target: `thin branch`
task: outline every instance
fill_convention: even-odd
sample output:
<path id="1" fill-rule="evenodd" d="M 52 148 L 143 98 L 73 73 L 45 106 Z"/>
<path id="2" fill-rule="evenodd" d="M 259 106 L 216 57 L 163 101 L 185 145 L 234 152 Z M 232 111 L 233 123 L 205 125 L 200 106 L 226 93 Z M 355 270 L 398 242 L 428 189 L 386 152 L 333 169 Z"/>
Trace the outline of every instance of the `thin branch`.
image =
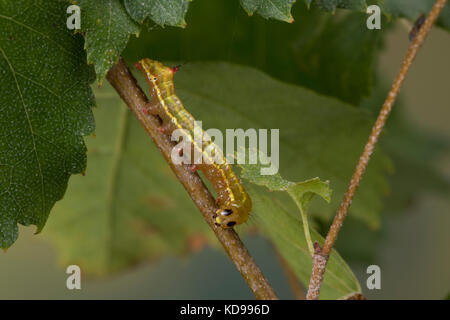
<path id="1" fill-rule="evenodd" d="M 215 200 L 210 193 L 197 173 L 193 173 L 187 165 L 174 165 L 171 159 L 171 153 L 173 145 L 169 137 L 161 133 L 158 129 L 161 126 L 157 117 L 142 113 L 142 108 L 148 101 L 146 96 L 141 89 L 122 58 L 120 58 L 119 62 L 108 71 L 107 78 L 144 128 L 164 157 L 179 180 L 187 191 L 231 259 L 245 280 L 257 299 L 278 299 L 276 295 L 252 257 L 240 239 L 237 233 L 232 229 L 225 229 L 215 226 L 213 216 L 216 210 Z"/>
<path id="2" fill-rule="evenodd" d="M 411 43 L 406 54 L 399 72 L 383 105 L 361 156 L 352 177 L 343 199 L 331 226 L 324 243 L 323 248 L 320 248 L 319 244 L 315 244 L 315 253 L 313 257 L 313 266 L 307 296 L 307 300 L 315 300 L 319 298 L 320 289 L 329 256 L 348 211 L 355 193 L 365 171 L 371 155 L 377 142 L 408 71 L 418 51 L 448 0 L 437 0 L 419 31 Z"/>

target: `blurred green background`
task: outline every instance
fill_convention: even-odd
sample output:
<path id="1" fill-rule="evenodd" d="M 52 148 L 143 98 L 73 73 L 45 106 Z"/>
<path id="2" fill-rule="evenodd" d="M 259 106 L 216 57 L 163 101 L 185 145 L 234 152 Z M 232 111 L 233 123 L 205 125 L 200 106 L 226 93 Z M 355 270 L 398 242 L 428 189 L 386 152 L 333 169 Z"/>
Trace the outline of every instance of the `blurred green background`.
<path id="1" fill-rule="evenodd" d="M 43 240 L 41 235 L 33 236 L 34 228 L 21 227 L 19 240 L 4 254 L 0 254 L 0 299 L 78 299 L 89 298 L 112 299 L 118 298 L 131 299 L 252 299 L 253 295 L 228 258 L 220 251 L 207 248 L 187 258 L 166 257 L 157 262 L 147 263 L 135 266 L 125 272 L 102 278 L 82 277 L 82 290 L 69 291 L 66 287 L 65 268 L 57 263 L 58 254 L 52 246 Z M 359 279 L 365 295 L 370 299 L 443 299 L 450 290 L 450 231 L 450 201 L 444 197 L 431 194 L 421 194 L 403 214 L 383 214 L 381 232 L 374 254 L 363 262 L 349 260 L 352 268 Z M 431 33 L 413 66 L 401 92 L 403 107 L 411 123 L 450 141 L 450 95 L 448 77 L 450 70 L 450 38 L 448 32 L 435 28 Z M 244 240 L 258 263 L 280 297 L 286 299 L 294 298 L 270 244 L 257 236 L 248 236 Z M 407 30 L 401 23 L 397 23 L 387 38 L 378 67 L 378 73 L 389 83 L 394 78 L 408 45 Z M 382 274 L 382 289 L 370 291 L 365 286 L 367 276 L 365 270 L 369 264 L 380 265 Z M 436 163 L 445 179 L 450 179 L 450 153 Z M 351 246 L 352 239 L 345 235 L 346 223 L 338 241 Z M 230 47 L 229 57 L 239 48 L 233 47 L 233 39 L 223 39 Z M 344 259 L 351 258 L 351 251 L 340 251 Z"/>

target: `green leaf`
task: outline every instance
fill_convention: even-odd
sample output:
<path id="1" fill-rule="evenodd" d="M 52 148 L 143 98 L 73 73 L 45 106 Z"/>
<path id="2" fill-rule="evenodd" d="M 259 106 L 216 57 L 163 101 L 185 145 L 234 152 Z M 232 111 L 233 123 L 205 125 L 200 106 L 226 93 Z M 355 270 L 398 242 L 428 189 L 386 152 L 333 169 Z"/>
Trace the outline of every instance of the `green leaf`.
<path id="1" fill-rule="evenodd" d="M 284 209 L 280 202 L 275 200 L 264 191 L 249 184 L 245 185 L 252 199 L 253 205 L 253 214 L 251 218 L 252 223 L 258 226 L 262 231 L 274 244 L 279 252 L 289 264 L 301 282 L 307 287 L 312 269 L 312 261 L 303 230 L 302 222 L 300 221 L 298 216 L 289 211 Z M 361 288 L 354 274 L 339 254 L 333 249 L 328 263 L 321 289 L 320 295 L 320 299 L 342 299 L 357 293 L 361 293 Z M 316 231 L 311 230 L 312 239 L 322 245 L 324 240 Z"/>
<path id="2" fill-rule="evenodd" d="M 134 19 L 140 23 L 143 23 L 145 19 L 149 17 L 157 24 L 163 26 L 167 25 L 185 28 L 186 23 L 184 18 L 188 9 L 189 4 L 191 0 L 143 0 L 139 1 L 133 0 L 124 0 L 124 4 L 128 12 Z"/>
<path id="3" fill-rule="evenodd" d="M 263 166 L 259 165 L 242 164 L 239 166 L 243 169 L 241 177 L 257 185 L 263 186 L 267 187 L 269 191 L 285 191 L 293 200 L 299 209 L 303 224 L 305 237 L 308 244 L 308 248 L 312 257 L 314 253 L 313 242 L 310 235 L 308 219 L 306 213 L 308 207 L 315 195 L 319 195 L 329 203 L 331 199 L 331 190 L 328 182 L 322 182 L 319 178 L 315 178 L 301 182 L 291 182 L 284 179 L 277 173 L 273 175 L 261 175 L 260 170 Z"/>
<path id="4" fill-rule="evenodd" d="M 325 11 L 334 12 L 336 9 L 338 2 L 338 0 L 316 0 L 317 6 L 323 10 Z"/>
<path id="5" fill-rule="evenodd" d="M 383 38 L 388 32 L 387 28 L 373 31 L 361 26 L 365 26 L 366 15 L 360 13 L 340 12 L 334 16 L 313 7 L 308 11 L 302 3 L 293 7 L 294 24 L 290 24 L 271 21 L 257 16 L 249 19 L 246 14 L 230 1 L 209 1 L 191 8 L 189 12 L 191 21 L 199 21 L 182 30 L 173 28 L 161 30 L 143 31 L 139 39 L 132 39 L 124 54 L 131 62 L 148 55 L 151 47 L 151 58 L 179 61 L 187 63 L 200 60 L 225 60 L 258 68 L 281 80 L 301 85 L 354 104 L 359 103 L 362 98 L 369 95 L 374 82 L 374 73 Z M 222 14 L 212 16 L 210 12 L 219 12 Z"/>
<path id="6" fill-rule="evenodd" d="M 293 4 L 295 3 L 295 0 L 240 0 L 242 6 L 247 13 L 251 15 L 256 12 L 266 19 L 272 18 L 290 23 L 295 22 L 290 12 Z"/>
<path id="7" fill-rule="evenodd" d="M 365 0 L 338 0 L 338 4 L 337 6 L 342 9 L 347 9 L 357 11 L 365 12 L 367 8 L 368 5 Z"/>
<path id="8" fill-rule="evenodd" d="M 52 206 L 64 195 L 70 175 L 82 172 L 86 165 L 86 151 L 82 136 L 91 133 L 94 129 L 94 121 L 91 110 L 94 102 L 89 83 L 93 81 L 93 71 L 87 65 L 82 45 L 82 37 L 71 35 L 66 26 L 66 6 L 54 0 L 29 1 L 25 0 L 8 0 L 0 2 L 0 169 L 0 247 L 7 248 L 12 245 L 18 236 L 18 223 L 25 225 L 37 225 L 37 233 L 43 229 Z"/>
<path id="9" fill-rule="evenodd" d="M 365 11 L 367 7 L 366 1 L 364 0 L 317 0 L 316 3 L 318 7 L 325 11 L 334 12 L 335 12 L 336 8 L 346 9 L 358 11 Z"/>
<path id="10" fill-rule="evenodd" d="M 99 274 L 120 270 L 144 260 L 154 260 L 163 255 L 189 253 L 195 243 L 215 243 L 213 234 L 190 199 L 142 128 L 106 84 L 97 94 L 99 107 L 96 111 L 98 122 L 97 137 L 88 141 L 90 162 L 85 176 L 73 179 L 67 196 L 55 209 L 56 213 L 46 229 L 46 234 L 58 247 L 64 264 L 78 263 L 86 272 Z M 322 143 L 322 148 L 332 148 L 338 141 L 334 132 L 321 129 L 321 122 L 339 123 L 349 121 L 367 125 L 367 118 L 358 110 L 334 100 L 324 98 L 304 89 L 288 85 L 272 79 L 254 69 L 222 63 L 193 63 L 182 67 L 175 80 L 177 91 L 186 107 L 196 118 L 204 120 L 204 127 L 228 128 L 241 127 L 267 128 L 280 127 L 281 167 L 287 176 L 294 178 L 315 175 L 320 152 L 313 147 L 310 151 L 297 143 L 306 140 L 315 146 L 309 135 L 315 126 L 318 135 L 327 140 Z M 255 205 L 249 222 L 257 225 L 275 244 L 303 282 L 307 283 L 311 270 L 311 261 L 297 209 L 279 201 L 285 192 L 270 192 L 246 182 L 246 187 Z M 340 298 L 361 290 L 352 272 L 339 255 L 333 251 L 320 298 Z M 254 180 L 272 187 L 289 190 L 305 209 L 314 193 L 329 199 L 329 187 L 316 179 L 297 184 L 282 180 L 280 175 L 273 177 L 274 181 L 253 175 Z M 358 148 L 355 143 L 360 127 L 347 135 L 349 142 L 345 153 Z M 321 243 L 323 239 L 313 230 L 312 239 Z M 303 108 L 301 113 L 291 113 L 298 104 Z M 337 161 L 344 152 L 338 152 L 332 162 Z M 250 166 L 249 171 L 258 168 Z"/>
<path id="11" fill-rule="evenodd" d="M 212 127 L 224 131 L 228 128 L 280 129 L 280 174 L 291 181 L 300 181 L 310 177 L 319 177 L 330 181 L 335 195 L 329 206 L 322 202 L 315 203 L 311 208 L 311 214 L 327 219 L 333 216 L 344 193 L 371 129 L 373 120 L 367 113 L 342 102 L 319 95 L 309 90 L 275 80 L 255 69 L 222 63 L 191 63 L 184 66 L 174 79 L 177 91 L 187 109 L 191 111 L 195 117 L 202 120 L 205 128 Z M 379 212 L 382 206 L 383 196 L 387 193 L 386 172 L 391 169 L 390 162 L 377 147 L 349 213 L 375 228 L 379 226 Z"/>
<path id="12" fill-rule="evenodd" d="M 328 202 L 331 200 L 331 190 L 328 182 L 324 182 L 317 178 L 295 183 L 283 179 L 280 174 L 270 175 L 261 175 L 260 170 L 262 165 L 239 164 L 242 169 L 241 178 L 248 180 L 253 184 L 266 187 L 269 192 L 246 183 L 246 187 L 253 201 L 253 207 L 251 219 L 253 225 L 257 226 L 265 236 L 270 239 L 295 272 L 301 282 L 307 287 L 310 279 L 310 271 L 312 267 L 311 258 L 314 252 L 313 245 L 316 241 L 323 245 L 324 239 L 314 230 L 310 231 L 306 214 L 307 209 L 316 194 Z M 329 261 L 322 287 L 321 294 L 321 299 L 338 299 L 362 292 L 357 280 L 348 266 L 334 249 Z M 285 191 L 296 204 L 300 211 L 301 221 L 298 214 L 288 210 L 282 205 L 283 201 L 274 196 L 273 191 Z"/>
<path id="13" fill-rule="evenodd" d="M 302 208 L 306 209 L 314 194 L 319 195 L 328 202 L 330 202 L 332 190 L 330 188 L 328 182 L 322 182 L 319 178 L 315 178 L 301 182 L 293 182 L 283 179 L 279 173 L 272 175 L 261 175 L 260 170 L 263 167 L 259 164 L 254 165 L 252 164 L 240 164 L 239 166 L 243 168 L 241 176 L 246 179 L 257 185 L 264 186 L 270 191 L 285 191 L 293 195 L 293 199 L 301 204 Z"/>
<path id="14" fill-rule="evenodd" d="M 436 0 L 384 0 L 380 5 L 385 13 L 406 18 L 413 22 L 422 14 L 428 14 Z M 437 24 L 442 27 L 450 31 L 450 5 L 448 2 L 447 4 L 441 13 L 438 19 Z"/>
<path id="15" fill-rule="evenodd" d="M 199 250 L 206 244 L 216 244 L 214 236 L 186 192 L 178 181 L 157 149 L 135 118 L 107 82 L 103 87 L 95 90 L 98 106 L 94 113 L 97 120 L 96 137 L 87 139 L 89 161 L 85 176 L 77 176 L 72 179 L 65 198 L 55 206 L 54 213 L 47 226 L 43 235 L 58 247 L 60 254 L 60 261 L 63 265 L 77 264 L 87 273 L 99 275 L 120 271 L 144 260 L 154 261 L 163 255 L 177 254 L 182 255 Z"/>
<path id="16" fill-rule="evenodd" d="M 280 129 L 280 174 L 292 181 L 299 181 L 309 177 L 319 176 L 330 181 L 335 194 L 330 205 L 320 202 L 311 204 L 310 213 L 327 220 L 333 216 L 343 195 L 371 128 L 373 121 L 366 112 L 354 108 L 337 100 L 323 97 L 301 87 L 289 85 L 273 79 L 259 71 L 246 67 L 240 67 L 224 63 L 191 63 L 182 67 L 175 79 L 176 90 L 188 110 L 197 118 L 203 120 L 204 128 L 213 127 L 224 131 L 228 128 Z M 374 228 L 379 226 L 379 214 L 383 197 L 387 191 L 385 175 L 390 163 L 382 153 L 377 149 L 351 207 L 350 214 Z M 297 208 L 293 205 L 292 212 L 297 212 Z"/>
<path id="17" fill-rule="evenodd" d="M 368 5 L 374 4 L 379 5 L 383 13 L 389 16 L 408 18 L 412 23 L 422 14 L 427 14 L 435 2 L 435 0 L 357 0 L 316 0 L 315 4 L 321 9 L 328 12 L 335 12 L 337 8 L 342 9 L 347 9 L 360 12 L 365 12 Z M 447 3 L 436 24 L 450 31 L 450 4 Z M 308 7 L 311 4 L 312 0 L 304 0 Z"/>
<path id="18" fill-rule="evenodd" d="M 109 69 L 117 62 L 120 55 L 126 46 L 129 38 L 131 34 L 139 35 L 139 25 L 129 16 L 120 0 L 98 0 L 94 1 L 88 0 L 78 0 L 77 2 L 81 9 L 81 30 L 86 33 L 85 40 L 85 48 L 87 51 L 88 63 L 94 65 L 97 76 L 97 81 L 101 84 Z"/>
<path id="19" fill-rule="evenodd" d="M 362 98 L 369 95 L 375 82 L 375 74 L 377 58 L 382 46 L 382 32 L 361 27 L 366 15 L 359 13 L 350 13 L 339 17 L 327 16 L 311 10 L 313 18 L 301 21 L 303 30 L 299 35 L 293 45 L 295 62 L 302 75 L 301 83 L 322 93 L 337 97 L 347 102 L 358 105 Z"/>

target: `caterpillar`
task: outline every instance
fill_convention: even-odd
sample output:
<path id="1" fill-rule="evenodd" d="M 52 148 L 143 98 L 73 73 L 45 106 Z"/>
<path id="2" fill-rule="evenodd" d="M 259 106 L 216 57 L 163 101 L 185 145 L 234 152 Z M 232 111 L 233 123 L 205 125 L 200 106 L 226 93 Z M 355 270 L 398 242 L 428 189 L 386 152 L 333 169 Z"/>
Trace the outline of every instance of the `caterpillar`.
<path id="1" fill-rule="evenodd" d="M 210 154 L 204 152 L 205 149 L 212 146 L 215 149 L 221 149 L 210 140 L 203 140 L 201 145 L 193 138 L 194 132 L 194 118 L 183 106 L 182 102 L 175 93 L 173 78 L 174 74 L 178 71 L 179 67 L 170 68 L 157 61 L 146 58 L 139 61 L 136 66 L 139 70 L 143 72 L 150 89 L 150 95 L 151 101 L 143 107 L 143 112 L 160 117 L 162 121 L 161 131 L 170 135 L 175 129 L 183 129 L 183 131 L 190 135 L 191 147 L 201 152 L 204 158 L 211 160 L 203 163 L 190 166 L 194 170 L 201 170 L 205 176 L 211 183 L 217 194 L 216 202 L 219 208 L 215 213 L 214 218 L 215 224 L 224 228 L 229 228 L 247 221 L 252 205 L 251 200 L 240 181 L 221 153 L 221 161 L 213 161 Z M 202 137 L 204 137 L 204 132 L 202 132 Z"/>

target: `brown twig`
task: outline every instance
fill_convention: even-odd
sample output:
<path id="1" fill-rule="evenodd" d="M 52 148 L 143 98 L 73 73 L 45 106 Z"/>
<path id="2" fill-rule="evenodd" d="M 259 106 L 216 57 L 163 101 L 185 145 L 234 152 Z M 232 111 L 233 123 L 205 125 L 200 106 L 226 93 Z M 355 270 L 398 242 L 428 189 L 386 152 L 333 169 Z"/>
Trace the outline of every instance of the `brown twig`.
<path id="1" fill-rule="evenodd" d="M 226 252 L 247 283 L 249 287 L 257 299 L 278 299 L 276 295 L 259 268 L 237 234 L 233 229 L 224 229 L 215 225 L 212 217 L 217 208 L 214 199 L 197 173 L 192 173 L 188 166 L 180 165 L 174 165 L 171 159 L 171 153 L 173 145 L 168 136 L 161 133 L 158 129 L 160 125 L 158 118 L 143 113 L 142 108 L 148 101 L 146 96 L 141 89 L 122 58 L 120 58 L 118 63 L 110 69 L 107 75 L 108 80 L 133 112 L 136 117 L 162 154 L 179 180 L 187 191 L 224 248 Z"/>
<path id="2" fill-rule="evenodd" d="M 315 253 L 313 257 L 313 266 L 307 296 L 307 300 L 315 300 L 319 298 L 320 289 L 329 256 L 352 201 L 366 168 L 372 153 L 387 119 L 408 71 L 418 51 L 448 0 L 437 0 L 419 31 L 411 43 L 406 54 L 399 72 L 383 105 L 359 160 L 343 199 L 331 226 L 324 243 L 323 248 L 320 248 L 319 244 L 315 244 Z"/>

